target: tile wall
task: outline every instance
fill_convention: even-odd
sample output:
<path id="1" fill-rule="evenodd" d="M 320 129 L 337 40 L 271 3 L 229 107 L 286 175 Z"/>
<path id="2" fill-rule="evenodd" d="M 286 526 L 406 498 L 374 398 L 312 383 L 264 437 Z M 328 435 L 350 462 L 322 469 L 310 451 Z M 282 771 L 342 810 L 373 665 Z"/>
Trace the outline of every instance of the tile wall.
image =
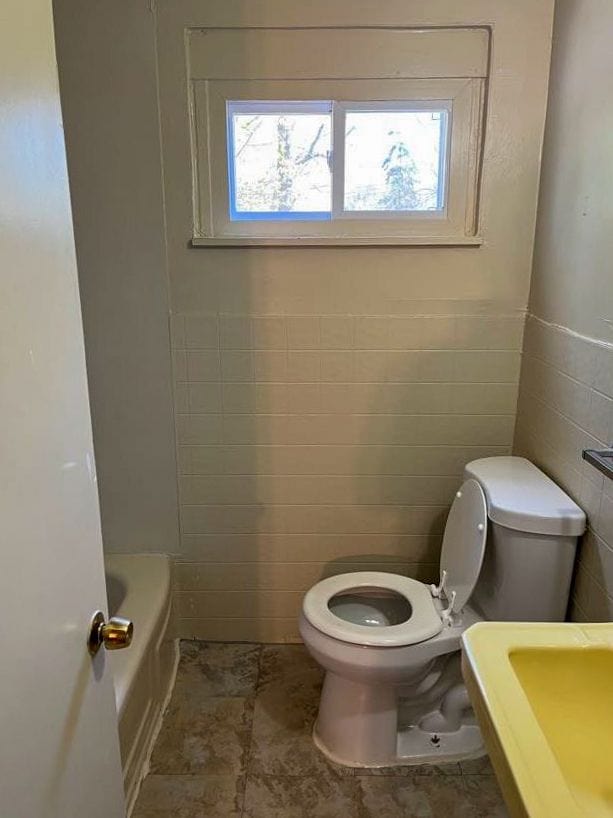
<path id="1" fill-rule="evenodd" d="M 178 610 L 183 637 L 291 641 L 297 638 L 297 615 L 303 593 L 321 577 L 350 570 L 388 570 L 427 580 L 437 579 L 441 535 L 448 507 L 467 460 L 511 451 L 524 316 L 514 311 L 493 313 L 493 304 L 459 302 L 453 306 L 431 303 L 418 315 L 307 315 L 237 314 L 190 312 L 172 316 L 182 546 L 176 572 Z"/>
<path id="2" fill-rule="evenodd" d="M 580 547 L 570 612 L 571 618 L 581 621 L 609 621 L 613 619 L 613 483 L 582 459 L 583 448 L 605 448 L 613 444 L 613 345 L 584 337 L 531 316 L 527 320 L 515 443 L 515 453 L 526 456 L 542 468 L 586 510 L 590 525 Z"/>
<path id="3" fill-rule="evenodd" d="M 397 571 L 425 579 L 436 578 L 443 521 L 466 462 L 476 457 L 511 452 L 525 310 L 528 299 L 548 80 L 553 1 L 515 0 L 415 3 L 313 2 L 299 6 L 284 0 L 236 4 L 221 0 L 175 0 L 156 4 L 156 50 L 162 144 L 169 289 L 172 324 L 180 488 L 181 548 L 176 571 L 176 597 L 183 636 L 215 640 L 291 641 L 297 639 L 297 615 L 303 593 L 322 576 L 367 567 Z M 355 27 L 488 26 L 493 32 L 479 204 L 480 246 L 364 247 L 193 247 L 194 166 L 186 66 L 186 29 L 318 26 Z M 267 77 L 282 67 L 271 54 Z"/>

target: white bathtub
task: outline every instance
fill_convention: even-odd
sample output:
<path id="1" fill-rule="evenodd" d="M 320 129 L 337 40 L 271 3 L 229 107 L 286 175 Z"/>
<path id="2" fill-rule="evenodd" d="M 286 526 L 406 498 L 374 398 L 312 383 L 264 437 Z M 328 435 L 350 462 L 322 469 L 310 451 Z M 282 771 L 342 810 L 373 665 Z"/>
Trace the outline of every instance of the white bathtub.
<path id="1" fill-rule="evenodd" d="M 110 555 L 105 558 L 109 614 L 123 616 L 134 622 L 133 642 L 128 649 L 106 653 L 114 679 L 126 800 L 129 814 L 138 791 L 140 782 L 146 773 L 150 751 L 156 735 L 162 713 L 174 682 L 178 654 L 171 614 L 171 564 L 168 557 L 161 555 Z"/>

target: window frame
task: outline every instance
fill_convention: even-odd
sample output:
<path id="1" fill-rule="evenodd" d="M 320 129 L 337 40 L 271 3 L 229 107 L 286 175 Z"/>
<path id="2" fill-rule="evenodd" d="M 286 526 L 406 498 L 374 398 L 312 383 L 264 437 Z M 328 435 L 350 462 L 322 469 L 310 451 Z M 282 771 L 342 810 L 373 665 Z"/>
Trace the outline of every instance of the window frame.
<path id="1" fill-rule="evenodd" d="M 351 101 L 339 100 L 333 102 L 333 120 L 332 205 L 332 220 L 349 219 L 354 220 L 365 219 L 384 220 L 407 219 L 433 219 L 446 217 L 448 197 L 448 186 L 453 108 L 452 100 L 391 100 L 380 100 Z M 444 144 L 444 148 L 439 157 L 439 177 L 443 179 L 438 189 L 444 204 L 435 210 L 348 210 L 345 206 L 345 197 L 346 163 L 345 159 L 346 137 L 346 119 L 347 113 L 403 111 L 428 111 L 445 111 L 446 116 Z"/>
<path id="2" fill-rule="evenodd" d="M 483 78 L 451 78 L 447 79 L 309 80 L 193 80 L 193 139 L 195 210 L 193 246 L 223 245 L 363 244 L 481 244 L 476 231 L 476 219 L 485 85 Z M 268 103 L 286 100 L 308 103 L 333 100 L 346 111 L 369 106 L 414 105 L 419 109 L 448 107 L 451 119 L 447 129 L 447 204 L 444 214 L 434 211 L 408 211 L 396 218 L 389 218 L 389 212 L 366 211 L 367 216 L 341 216 L 333 201 L 333 218 L 320 220 L 274 219 L 231 220 L 229 206 L 227 102 Z M 333 152 L 338 149 L 333 132 Z M 338 171 L 344 164 L 335 162 Z"/>

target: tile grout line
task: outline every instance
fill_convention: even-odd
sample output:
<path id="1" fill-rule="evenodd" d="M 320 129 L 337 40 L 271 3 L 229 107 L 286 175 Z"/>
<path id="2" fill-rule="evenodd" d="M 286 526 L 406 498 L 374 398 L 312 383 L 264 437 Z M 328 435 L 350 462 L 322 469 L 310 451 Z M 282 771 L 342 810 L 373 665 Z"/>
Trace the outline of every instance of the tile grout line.
<path id="1" fill-rule="evenodd" d="M 241 809 L 240 814 L 240 818 L 244 818 L 245 814 L 246 802 L 247 784 L 251 762 L 251 757 L 253 745 L 254 729 L 255 707 L 259 687 L 262 665 L 263 643 L 258 642 L 258 657 L 257 672 L 254 686 L 253 703 L 253 708 L 251 720 L 250 733 L 246 754 L 244 776 L 244 783 Z"/>

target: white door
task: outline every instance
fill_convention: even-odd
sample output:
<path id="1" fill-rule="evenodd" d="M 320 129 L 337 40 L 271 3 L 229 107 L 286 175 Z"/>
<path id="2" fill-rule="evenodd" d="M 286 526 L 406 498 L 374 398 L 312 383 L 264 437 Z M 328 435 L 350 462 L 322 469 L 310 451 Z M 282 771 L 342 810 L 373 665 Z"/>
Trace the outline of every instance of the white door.
<path id="1" fill-rule="evenodd" d="M 106 608 L 100 528 L 73 237 L 53 35 L 51 0 L 1 0 L 0 7 L 0 817 L 5 818 L 122 818 L 124 810 L 112 679 L 102 649 L 93 661 L 85 647 L 89 620 L 95 608 Z"/>

